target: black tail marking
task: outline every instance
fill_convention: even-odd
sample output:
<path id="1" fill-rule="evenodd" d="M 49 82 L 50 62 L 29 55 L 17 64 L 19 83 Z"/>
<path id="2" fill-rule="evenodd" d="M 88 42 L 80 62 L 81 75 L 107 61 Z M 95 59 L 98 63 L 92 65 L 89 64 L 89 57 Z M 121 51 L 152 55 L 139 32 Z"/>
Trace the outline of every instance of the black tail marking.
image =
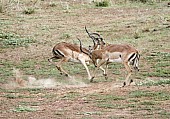
<path id="1" fill-rule="evenodd" d="M 129 61 L 133 58 L 136 53 L 134 53 L 129 57 L 128 61 Z M 135 59 L 135 58 L 134 57 L 134 59 Z"/>
<path id="2" fill-rule="evenodd" d="M 63 57 L 65 56 L 58 50 L 55 50 L 53 49 L 54 56 L 55 54 L 56 56 L 59 55 Z"/>

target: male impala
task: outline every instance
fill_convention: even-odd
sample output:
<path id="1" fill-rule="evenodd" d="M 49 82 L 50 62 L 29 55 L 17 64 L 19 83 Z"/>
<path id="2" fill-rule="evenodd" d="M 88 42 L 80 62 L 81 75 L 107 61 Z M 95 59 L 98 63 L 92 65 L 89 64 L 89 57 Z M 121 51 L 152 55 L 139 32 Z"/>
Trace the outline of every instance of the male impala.
<path id="1" fill-rule="evenodd" d="M 106 69 L 107 68 L 108 63 L 114 62 L 118 62 L 123 63 L 128 74 L 126 77 L 125 82 L 123 84 L 124 87 L 128 82 L 129 86 L 132 81 L 133 83 L 133 80 L 130 80 L 129 82 L 129 77 L 130 77 L 132 73 L 132 69 L 131 69 L 130 65 L 132 65 L 134 69 L 139 71 L 138 67 L 139 61 L 140 56 L 137 50 L 133 47 L 129 45 L 114 44 L 110 44 L 103 47 L 103 48 L 98 50 L 94 50 L 89 53 L 85 53 L 87 52 L 82 50 L 83 53 L 89 54 L 93 62 L 97 67 L 94 72 L 94 76 L 92 77 L 90 81 L 92 82 L 95 77 L 96 73 L 96 72 L 100 66 L 101 68 L 101 66 L 106 63 Z M 100 59 L 100 61 L 99 62 L 96 60 Z M 105 68 L 105 72 L 106 70 Z M 106 73 L 105 75 L 107 75 Z"/>
<path id="2" fill-rule="evenodd" d="M 80 51 L 80 47 L 77 45 L 69 43 L 63 42 L 56 44 L 53 49 L 52 52 L 54 56 L 47 60 L 50 62 L 55 65 L 56 65 L 57 69 L 59 70 L 61 74 L 66 74 L 64 75 L 69 76 L 69 74 L 65 71 L 63 70 L 62 65 L 65 62 L 69 62 L 67 61 L 73 62 L 77 62 L 78 64 L 78 62 L 82 63 L 86 70 L 88 74 L 88 78 L 90 79 L 92 78 L 90 74 L 89 70 L 86 64 L 87 62 L 91 61 L 90 57 L 86 54 L 85 54 Z M 55 64 L 52 60 L 54 59 L 60 59 L 60 61 Z M 83 49 L 83 50 L 88 52 L 88 50 L 84 48 Z"/>
<path id="3" fill-rule="evenodd" d="M 85 29 L 89 37 L 93 40 L 94 46 L 96 46 L 94 49 L 97 50 L 102 49 L 107 45 L 109 44 L 106 44 L 104 40 L 100 35 L 100 34 L 92 32 L 93 33 L 89 33 L 85 25 Z M 100 68 L 103 72 L 103 75 L 106 77 L 104 78 L 108 78 L 105 76 L 107 76 L 106 71 L 101 65 Z M 81 51 L 86 54 L 87 54 L 91 57 L 90 53 L 93 51 L 93 50 L 92 51 L 89 47 L 89 51 L 91 51 L 89 53 L 85 52 L 82 50 Z M 99 59 L 96 59 L 95 63 L 93 60 L 93 64 L 95 65 L 96 68 L 98 66 L 96 65 L 99 61 Z M 80 48 L 81 46 L 80 50 L 82 48 L 81 43 L 82 42 L 78 39 L 80 42 Z"/>
<path id="4" fill-rule="evenodd" d="M 90 79 L 92 78 L 90 74 L 89 70 L 86 64 L 87 62 L 88 64 L 91 60 L 91 59 L 88 54 L 84 54 L 84 53 L 80 51 L 80 46 L 74 44 L 63 42 L 56 44 L 53 48 L 52 52 L 54 56 L 47 60 L 50 62 L 55 65 L 60 72 L 62 74 L 66 74 L 64 75 L 69 76 L 69 74 L 62 68 L 62 64 L 65 62 L 71 61 L 69 62 L 74 62 L 78 63 L 78 62 L 82 63 L 86 70 L 88 74 L 88 78 Z M 100 46 L 100 41 L 98 39 L 102 38 L 99 36 L 101 35 L 96 35 L 97 33 L 88 33 L 89 35 L 92 39 L 94 44 L 91 50 L 99 49 L 98 48 L 99 44 Z M 60 59 L 60 61 L 56 63 L 55 64 L 52 60 L 54 59 Z M 84 48 L 81 49 L 86 52 L 91 52 L 88 49 Z M 88 32 L 87 30 L 86 28 L 86 32 Z M 94 36 L 95 34 L 96 36 Z"/>

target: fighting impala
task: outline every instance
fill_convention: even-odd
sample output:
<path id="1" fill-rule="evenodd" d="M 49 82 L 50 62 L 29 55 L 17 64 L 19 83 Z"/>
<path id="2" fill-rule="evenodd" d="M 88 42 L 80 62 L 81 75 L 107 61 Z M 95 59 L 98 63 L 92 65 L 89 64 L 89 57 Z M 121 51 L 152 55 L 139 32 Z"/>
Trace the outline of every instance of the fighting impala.
<path id="1" fill-rule="evenodd" d="M 79 63 L 83 64 L 83 65 L 85 68 L 87 72 L 89 80 L 90 79 L 92 78 L 90 74 L 89 70 L 87 66 L 87 63 L 91 62 L 91 59 L 88 54 L 86 54 L 82 52 L 81 53 L 80 46 L 74 44 L 63 42 L 56 44 L 53 48 L 52 52 L 54 56 L 47 60 L 51 63 L 56 66 L 58 70 L 59 70 L 61 74 L 66 74 L 64 75 L 69 76 L 69 74 L 62 68 L 62 64 L 66 62 L 72 62 Z M 94 44 L 93 45 L 91 49 L 90 50 L 93 50 L 91 51 L 98 49 L 98 45 L 100 45 L 100 41 L 97 39 L 100 39 L 100 35 L 96 35 L 96 33 L 92 34 L 94 33 L 89 33 L 89 35 L 92 39 Z M 86 52 L 90 52 L 88 49 L 84 48 L 81 49 Z M 55 63 L 54 61 L 53 63 L 53 59 L 59 59 L 59 62 Z M 87 28 L 86 31 L 87 33 Z M 95 35 L 97 36 L 92 36 Z"/>
<path id="2" fill-rule="evenodd" d="M 88 35 L 93 41 L 94 44 L 98 43 L 97 44 L 96 46 L 99 47 L 94 49 L 102 49 L 102 47 L 106 44 L 104 40 L 100 35 L 101 34 L 95 33 L 89 33 L 85 25 L 85 29 Z"/>
<path id="3" fill-rule="evenodd" d="M 123 84 L 124 87 L 127 83 L 129 86 L 132 81 L 133 83 L 133 80 L 130 80 L 129 82 L 129 77 L 131 76 L 132 72 L 131 66 L 129 65 L 133 65 L 132 66 L 135 70 L 139 71 L 138 64 L 139 64 L 139 60 L 140 56 L 138 50 L 133 47 L 129 45 L 113 44 L 109 44 L 104 46 L 100 49 L 91 51 L 92 52 L 88 53 L 82 49 L 80 50 L 83 52 L 89 55 L 89 56 L 92 60 L 95 66 L 97 67 L 94 72 L 93 76 L 90 81 L 92 82 L 96 75 L 96 72 L 100 66 L 101 67 L 104 64 L 106 64 L 106 68 L 107 68 L 107 65 L 112 62 L 119 62 L 123 64 L 125 68 L 128 73 L 128 75 L 127 75 L 124 83 Z M 106 73 L 106 69 L 105 69 L 105 73 Z M 97 61 L 100 60 L 99 62 Z M 81 46 L 80 48 L 82 48 Z M 106 75 L 108 74 L 104 74 Z"/>

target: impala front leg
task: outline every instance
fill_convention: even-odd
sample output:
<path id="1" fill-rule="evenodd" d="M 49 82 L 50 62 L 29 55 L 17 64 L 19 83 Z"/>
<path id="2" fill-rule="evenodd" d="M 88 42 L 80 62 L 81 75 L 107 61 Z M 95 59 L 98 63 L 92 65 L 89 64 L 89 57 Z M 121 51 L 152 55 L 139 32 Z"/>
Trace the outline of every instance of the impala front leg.
<path id="1" fill-rule="evenodd" d="M 100 60 L 100 61 L 97 65 L 97 67 L 94 71 L 93 77 L 91 78 L 90 82 L 92 82 L 96 75 L 97 70 L 105 63 L 106 63 L 106 60 Z"/>
<path id="2" fill-rule="evenodd" d="M 106 72 L 106 68 L 105 70 L 102 66 L 98 67 L 103 71 L 103 76 L 107 77 L 105 76 L 107 76 Z M 97 59 L 96 62 L 92 62 L 95 63 L 99 64 L 97 63 L 99 63 L 99 59 Z M 96 64 L 95 67 L 97 67 Z M 107 64 L 106 63 L 106 65 L 107 65 Z"/>
<path id="3" fill-rule="evenodd" d="M 88 79 L 91 80 L 93 78 L 91 76 L 88 68 L 85 61 L 83 59 L 79 59 L 81 63 L 82 63 L 86 70 L 88 75 Z"/>

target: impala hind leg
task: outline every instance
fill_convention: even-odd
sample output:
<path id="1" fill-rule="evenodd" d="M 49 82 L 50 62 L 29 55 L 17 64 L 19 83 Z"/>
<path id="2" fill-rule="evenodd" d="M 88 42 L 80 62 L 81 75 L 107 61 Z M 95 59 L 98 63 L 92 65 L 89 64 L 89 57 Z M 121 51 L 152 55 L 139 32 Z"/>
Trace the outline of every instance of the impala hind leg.
<path id="1" fill-rule="evenodd" d="M 106 81 L 108 79 L 107 72 L 109 62 L 108 64 L 108 62 L 109 58 L 106 63 L 105 70 L 105 74 L 104 74 Z"/>
<path id="2" fill-rule="evenodd" d="M 59 70 L 61 75 L 65 74 L 63 75 L 68 76 L 70 75 L 65 71 L 63 70 L 62 65 L 63 63 L 68 61 L 68 58 L 63 58 L 58 62 L 56 63 L 51 60 L 56 59 L 55 55 L 54 57 L 53 57 L 47 60 L 49 61 L 49 62 L 56 66 L 58 70 Z"/>
<path id="3" fill-rule="evenodd" d="M 125 62 L 124 64 L 125 68 L 128 73 L 128 76 L 127 74 L 124 84 L 123 82 L 123 87 L 128 84 L 129 85 L 133 82 L 132 78 L 129 82 L 129 79 L 132 73 L 132 71 L 128 63 L 129 62 Z"/>
<path id="4" fill-rule="evenodd" d="M 61 74 L 63 74 L 68 77 L 70 77 L 70 75 L 62 68 L 62 64 L 66 62 L 68 62 L 69 59 L 68 58 L 64 58 L 62 59 L 58 62 L 57 62 L 56 66 L 58 70 L 59 70 Z"/>

